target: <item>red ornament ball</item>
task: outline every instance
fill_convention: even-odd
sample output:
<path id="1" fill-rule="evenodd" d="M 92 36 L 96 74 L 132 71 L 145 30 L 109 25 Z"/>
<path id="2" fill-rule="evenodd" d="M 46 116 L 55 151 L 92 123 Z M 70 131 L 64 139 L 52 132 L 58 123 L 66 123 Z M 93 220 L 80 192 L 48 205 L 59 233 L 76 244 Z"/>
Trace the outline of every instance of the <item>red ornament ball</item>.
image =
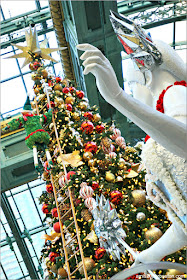
<path id="1" fill-rule="evenodd" d="M 57 222 L 55 224 L 54 222 L 53 228 L 56 233 L 60 233 L 61 232 L 60 228 L 60 224 L 61 223 Z"/>
<path id="2" fill-rule="evenodd" d="M 58 217 L 58 215 L 57 208 L 53 208 L 51 212 L 53 217 Z"/>
<path id="3" fill-rule="evenodd" d="M 43 204 L 42 207 L 42 209 L 41 209 L 44 214 L 48 214 L 49 212 L 48 208 L 48 204 Z"/>
<path id="4" fill-rule="evenodd" d="M 55 107 L 55 103 L 52 101 L 50 101 L 51 107 L 54 108 Z M 47 102 L 47 109 L 49 109 L 49 104 Z"/>
<path id="5" fill-rule="evenodd" d="M 52 184 L 48 184 L 47 186 L 46 184 L 46 191 L 49 193 L 53 193 L 53 188 Z"/>
<path id="6" fill-rule="evenodd" d="M 107 251 L 103 248 L 98 248 L 95 252 L 95 257 L 98 261 L 99 260 L 103 257 L 106 252 Z"/>
<path id="7" fill-rule="evenodd" d="M 96 143 L 92 141 L 90 141 L 86 143 L 85 148 L 85 152 L 87 152 L 96 153 L 97 149 L 98 148 Z"/>
<path id="8" fill-rule="evenodd" d="M 70 104 L 66 104 L 66 109 L 70 111 L 72 111 L 72 105 Z"/>
<path id="9" fill-rule="evenodd" d="M 93 116 L 92 112 L 85 112 L 84 115 L 84 117 L 90 120 L 94 119 L 93 118 Z"/>
<path id="10" fill-rule="evenodd" d="M 64 93 L 68 93 L 69 92 L 69 88 L 65 87 L 64 87 L 62 91 Z"/>
<path id="11" fill-rule="evenodd" d="M 69 171 L 67 174 L 67 180 L 70 180 L 71 178 L 72 175 L 73 177 L 76 173 L 73 171 Z"/>
<path id="12" fill-rule="evenodd" d="M 76 89 L 73 87 L 69 87 L 69 90 L 71 93 L 75 91 Z"/>
<path id="13" fill-rule="evenodd" d="M 122 193 L 120 191 L 116 190 L 115 190 L 110 193 L 111 201 L 114 205 L 116 205 L 120 203 L 123 197 Z"/>
<path id="14" fill-rule="evenodd" d="M 61 82 L 61 78 L 59 77 L 57 77 L 55 78 L 56 82 L 57 83 Z"/>
<path id="15" fill-rule="evenodd" d="M 98 133 L 102 133 L 105 128 L 105 126 L 101 124 L 102 125 L 98 125 L 96 126 L 96 130 Z"/>
<path id="16" fill-rule="evenodd" d="M 36 71 L 40 66 L 41 68 L 41 63 L 36 61 L 33 63 L 33 67 Z"/>
<path id="17" fill-rule="evenodd" d="M 50 252 L 48 256 L 50 260 L 50 261 L 55 263 L 56 262 L 56 258 L 60 255 L 58 253 L 54 252 Z"/>
<path id="18" fill-rule="evenodd" d="M 99 188 L 99 184 L 95 181 L 93 181 L 92 184 L 92 189 L 95 190 L 98 188 Z"/>
<path id="19" fill-rule="evenodd" d="M 84 92 L 82 91 L 76 91 L 76 94 L 79 99 L 82 99 L 84 96 Z"/>
<path id="20" fill-rule="evenodd" d="M 84 121 L 81 126 L 81 130 L 87 134 L 91 134 L 93 132 L 94 126 L 92 122 L 88 121 Z"/>

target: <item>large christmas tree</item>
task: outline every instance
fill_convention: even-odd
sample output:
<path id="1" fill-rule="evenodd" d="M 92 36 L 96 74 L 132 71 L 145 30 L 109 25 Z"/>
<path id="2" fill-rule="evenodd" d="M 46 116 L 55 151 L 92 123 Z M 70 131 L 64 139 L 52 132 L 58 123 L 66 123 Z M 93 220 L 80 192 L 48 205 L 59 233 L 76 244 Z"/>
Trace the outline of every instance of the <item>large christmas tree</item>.
<path id="1" fill-rule="evenodd" d="M 52 164 L 47 161 L 45 152 L 41 149 L 38 154 L 39 158 L 37 169 L 40 175 L 46 182 L 46 191 L 42 193 L 39 199 L 42 206 L 42 210 L 46 215 L 45 221 L 52 227 L 51 235 L 44 235 L 45 242 L 42 252 L 41 259 L 45 264 L 48 279 L 71 278 L 81 279 L 85 277 L 85 268 L 90 279 L 108 279 L 113 275 L 131 266 L 134 260 L 132 254 L 125 249 L 124 241 L 135 251 L 142 251 L 158 240 L 170 225 L 166 212 L 156 206 L 147 198 L 145 188 L 145 172 L 140 159 L 141 147 L 134 148 L 125 143 L 120 131 L 113 123 L 103 123 L 96 107 L 90 107 L 83 91 L 76 89 L 73 82 L 55 77 L 46 70 L 40 54 L 33 54 L 32 61 L 29 66 L 33 72 L 32 77 L 34 84 L 33 89 L 36 96 L 31 103 L 33 110 L 33 115 L 39 115 L 42 120 L 42 127 L 50 135 L 49 151 L 52 157 Z M 165 258 L 168 261 L 185 263 L 185 253 L 181 251 Z M 52 111 L 52 123 L 45 122 L 46 115 Z M 73 271 L 71 275 L 68 267 Z M 82 260 L 85 265 L 81 265 Z"/>
<path id="2" fill-rule="evenodd" d="M 112 247 L 113 243 L 103 246 L 95 233 L 92 212 L 94 201 L 97 195 L 101 198 L 101 194 L 110 201 L 110 208 L 116 210 L 122 223 L 122 228 L 126 234 L 123 239 L 136 251 L 141 251 L 147 248 L 157 240 L 166 230 L 170 225 L 166 212 L 156 206 L 146 197 L 145 186 L 145 173 L 140 166 L 140 149 L 131 147 L 125 144 L 125 140 L 121 135 L 120 130 L 112 124 L 103 123 L 96 107 L 90 108 L 83 92 L 74 88 L 71 82 L 61 80 L 61 78 L 48 76 L 45 81 L 50 88 L 50 98 L 63 155 L 60 155 L 53 129 L 53 124 L 49 125 L 49 132 L 51 136 L 50 150 L 53 155 L 53 165 L 51 171 L 45 170 L 42 177 L 46 180 L 46 191 L 40 197 L 43 211 L 53 227 L 52 236 L 46 236 L 46 242 L 42 252 L 42 257 L 45 261 L 49 271 L 61 276 L 67 276 L 64 253 L 61 252 L 62 244 L 60 234 L 59 220 L 49 174 L 52 173 L 55 179 L 55 186 L 58 190 L 58 199 L 59 203 L 67 195 L 66 190 L 71 186 L 76 214 L 88 275 L 100 279 L 106 279 L 120 271 L 131 266 L 134 260 L 131 254 L 119 243 L 119 249 Z M 68 228 L 66 235 L 68 245 L 68 257 L 72 257 L 78 248 L 76 242 L 71 241 L 75 235 L 75 227 L 71 225 L 73 218 L 70 211 L 62 220 L 63 228 Z M 38 101 L 39 108 L 43 108 L 47 103 L 47 99 L 43 92 L 41 80 L 36 82 L 34 88 Z M 171 256 L 167 256 L 165 260 L 183 263 L 186 259 L 183 251 Z M 106 216 L 102 218 L 102 210 L 97 219 L 105 219 L 104 230 L 108 235 L 115 230 Z M 69 260 L 70 266 L 74 270 L 80 263 L 79 252 L 77 258 L 73 257 Z M 60 213 L 62 217 L 70 207 L 70 202 L 66 202 L 60 206 Z M 75 274 L 76 280 L 84 276 L 83 271 L 80 267 Z M 63 161 L 66 166 L 67 176 L 64 172 Z M 39 66 L 37 73 L 42 70 Z M 46 161 L 43 166 L 48 166 Z M 54 274 L 50 277 L 54 278 Z"/>

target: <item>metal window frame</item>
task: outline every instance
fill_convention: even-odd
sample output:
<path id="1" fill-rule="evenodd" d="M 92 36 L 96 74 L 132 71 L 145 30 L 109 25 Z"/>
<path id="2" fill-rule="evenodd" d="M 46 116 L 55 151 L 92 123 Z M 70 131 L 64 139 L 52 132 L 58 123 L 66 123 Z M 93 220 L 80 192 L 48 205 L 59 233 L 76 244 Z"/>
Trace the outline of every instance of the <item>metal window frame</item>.
<path id="1" fill-rule="evenodd" d="M 26 191 L 29 192 L 33 201 L 38 215 L 41 223 L 39 226 L 33 228 L 28 230 L 30 237 L 31 237 L 40 232 L 44 232 L 46 233 L 49 226 L 44 224 L 37 205 L 36 204 L 32 191 L 32 190 L 41 185 L 45 184 L 45 182 L 39 182 L 31 187 L 29 184 L 30 182 L 25 184 L 25 189 L 21 190 L 14 193 L 10 190 L 8 194 L 4 193 L 3 192 L 2 197 L 1 206 L 6 219 L 6 223 L 1 222 L 5 232 L 6 236 L 11 237 L 11 243 L 13 244 L 16 242 L 22 256 L 22 260 L 20 262 L 17 256 L 15 250 L 14 252 L 17 262 L 23 275 L 20 279 L 24 279 L 29 276 L 33 279 L 40 279 L 40 273 L 39 269 L 34 266 L 33 258 L 37 259 L 39 266 L 40 262 L 35 249 L 31 241 L 30 243 L 34 252 L 34 256 L 31 256 L 30 252 L 28 248 L 25 240 L 28 236 L 24 232 L 21 232 L 17 219 L 21 219 L 25 230 L 27 230 L 24 220 L 21 214 L 18 206 L 15 200 L 14 196 L 18 194 L 22 193 Z M 8 199 L 10 196 L 13 200 L 16 208 L 20 217 L 16 218 L 11 207 L 10 203 Z M 24 262 L 29 273 L 25 275 L 20 264 L 22 262 Z M 7 222 L 9 226 L 13 235 L 9 236 L 4 225 L 6 224 Z M 9 245 L 6 239 L 1 241 L 1 247 L 8 246 Z M 2 270 L 7 278 L 6 272 L 1 263 Z"/>

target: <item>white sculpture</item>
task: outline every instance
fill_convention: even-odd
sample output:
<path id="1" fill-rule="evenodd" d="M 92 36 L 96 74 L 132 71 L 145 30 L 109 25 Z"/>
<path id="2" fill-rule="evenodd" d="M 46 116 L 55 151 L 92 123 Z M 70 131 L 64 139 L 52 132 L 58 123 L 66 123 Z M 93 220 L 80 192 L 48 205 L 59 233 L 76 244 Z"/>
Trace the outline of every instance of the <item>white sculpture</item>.
<path id="1" fill-rule="evenodd" d="M 186 173 L 186 133 L 187 101 L 186 87 L 182 85 L 174 85 L 175 81 L 180 81 L 186 79 L 186 70 L 184 62 L 173 49 L 162 41 L 152 41 L 151 37 L 144 32 L 142 28 L 136 25 L 126 18 L 120 15 L 112 13 L 111 20 L 118 37 L 125 48 L 126 52 L 130 54 L 132 58 L 127 69 L 126 78 L 133 93 L 133 97 L 127 94 L 119 85 L 114 71 L 108 59 L 94 46 L 87 44 L 83 44 L 76 46 L 80 50 L 85 52 L 80 57 L 84 62 L 84 74 L 92 73 L 95 77 L 97 86 L 103 98 L 147 133 L 151 137 L 147 142 L 143 150 L 142 157 L 147 169 L 147 192 L 153 202 L 163 209 L 167 211 L 170 219 L 173 223 L 161 238 L 149 248 L 138 255 L 135 264 L 141 262 L 145 263 L 153 261 L 159 261 L 165 256 L 173 253 L 187 245 L 187 231 L 185 227 L 187 210 Z M 157 101 L 162 91 L 172 84 L 173 86 L 166 90 L 163 101 L 164 114 L 155 110 Z M 137 40 L 129 41 L 129 37 Z"/>

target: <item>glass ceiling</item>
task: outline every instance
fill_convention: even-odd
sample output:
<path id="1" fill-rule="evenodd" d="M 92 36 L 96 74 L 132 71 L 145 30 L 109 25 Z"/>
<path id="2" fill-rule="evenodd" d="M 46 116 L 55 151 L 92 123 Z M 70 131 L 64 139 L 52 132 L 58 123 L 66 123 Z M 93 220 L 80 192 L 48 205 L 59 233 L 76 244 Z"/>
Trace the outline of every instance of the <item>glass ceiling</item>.
<path id="1" fill-rule="evenodd" d="M 32 88 L 34 83 L 31 79 L 31 72 L 27 64 L 23 69 L 21 68 L 24 59 L 5 59 L 5 58 L 21 51 L 18 50 L 9 44 L 1 50 L 1 106 L 0 115 L 1 119 L 20 112 L 24 103 L 26 98 L 26 94 L 29 94 L 31 99 L 34 95 Z M 31 13 L 37 12 L 48 9 L 48 0 L 16 1 L 11 1 L 1 0 L 1 15 L 2 23 L 11 21 L 13 19 L 26 19 L 27 20 Z M 173 38 L 174 23 L 168 24 L 146 30 L 150 32 L 153 39 L 160 39 L 170 44 L 173 42 Z M 175 41 L 181 43 L 175 47 L 181 57 L 186 61 L 186 45 L 180 44 L 185 41 L 186 27 L 185 21 L 175 22 Z M 47 38 L 49 43 L 49 47 L 57 47 L 56 37 L 54 31 L 51 31 L 38 37 L 40 42 Z M 24 34 L 24 28 L 20 28 L 18 26 L 17 30 L 10 34 L 4 34 L 1 38 L 3 42 L 7 42 Z M 55 64 L 50 67 L 50 71 L 56 75 L 63 76 L 63 70 L 60 62 Z M 44 23 L 37 23 L 36 28 L 39 33 L 44 27 Z M 52 57 L 59 61 L 60 57 L 57 52 L 52 54 Z M 48 27 L 52 28 L 52 20 L 50 19 L 45 22 Z M 124 61 L 126 55 L 122 51 L 123 67 L 125 67 L 126 61 Z M 24 45 L 24 43 L 18 43 Z"/>

